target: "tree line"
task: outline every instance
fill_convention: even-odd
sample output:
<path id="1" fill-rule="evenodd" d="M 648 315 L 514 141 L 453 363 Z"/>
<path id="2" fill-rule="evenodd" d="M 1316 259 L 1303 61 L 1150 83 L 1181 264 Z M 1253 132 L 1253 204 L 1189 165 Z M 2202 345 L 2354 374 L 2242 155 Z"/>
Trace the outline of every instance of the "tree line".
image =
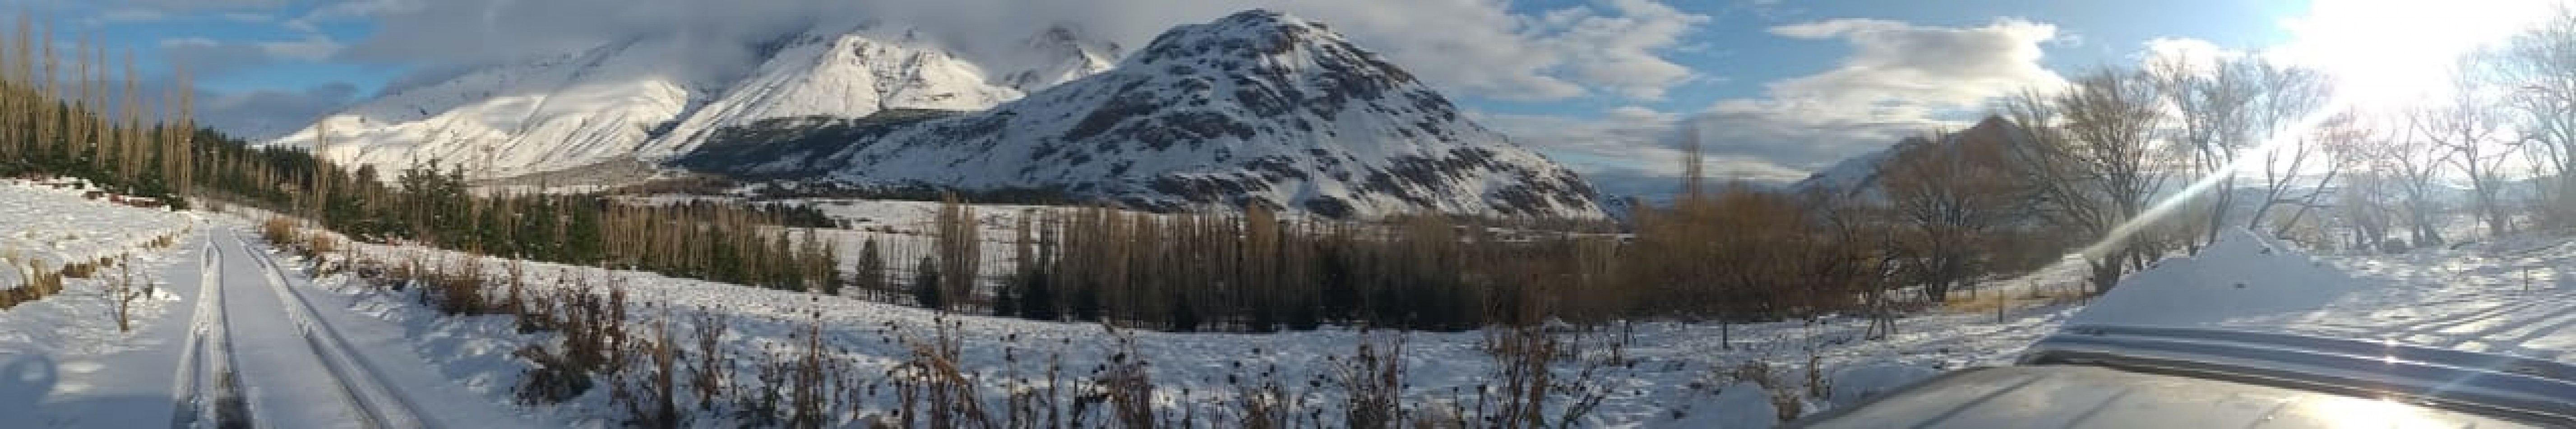
<path id="1" fill-rule="evenodd" d="M 185 90 L 163 95 L 147 95 L 140 86 L 141 76 L 130 53 L 111 63 L 108 49 L 90 41 L 57 41 L 50 23 L 38 23 L 23 14 L 15 25 L 15 37 L 0 45 L 0 176 L 51 174 L 84 177 L 114 193 L 163 199 L 175 206 L 186 206 L 178 192 L 194 185 L 201 132 L 188 120 L 194 99 Z M 184 68 L 173 74 L 178 88 L 191 87 Z"/>

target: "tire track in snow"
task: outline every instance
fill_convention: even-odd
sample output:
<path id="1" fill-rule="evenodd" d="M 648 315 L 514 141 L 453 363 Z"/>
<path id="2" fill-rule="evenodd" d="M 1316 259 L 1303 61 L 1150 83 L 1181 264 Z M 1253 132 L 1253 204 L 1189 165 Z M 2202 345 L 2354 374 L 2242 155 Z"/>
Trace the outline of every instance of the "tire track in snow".
<path id="1" fill-rule="evenodd" d="M 202 385 L 199 381 L 204 335 L 210 314 L 208 295 L 213 291 L 217 283 L 213 267 L 211 246 L 200 246 L 201 277 L 196 300 L 186 334 L 181 342 L 183 346 L 173 380 L 172 398 L 174 405 L 171 427 L 178 429 L 193 427 L 196 420 L 202 395 Z"/>
<path id="2" fill-rule="evenodd" d="M 220 268 L 220 251 L 209 238 L 201 248 L 201 275 L 196 304 L 178 367 L 173 390 L 174 405 L 172 427 L 177 428 L 195 428 L 202 422 L 211 422 L 215 428 L 250 428 L 255 426 L 241 384 L 227 329 L 230 318 L 226 311 Z"/>
<path id="3" fill-rule="evenodd" d="M 267 284 L 289 308 L 283 309 L 310 351 L 323 365 L 327 376 L 333 379 L 347 401 L 367 419 L 366 426 L 373 428 L 415 428 L 426 427 L 409 400 L 394 390 L 387 388 L 373 365 L 348 350 L 347 341 L 325 322 L 309 301 L 286 285 L 283 270 L 272 257 L 254 249 L 248 240 L 235 234 L 234 239 L 262 270 Z"/>
<path id="4" fill-rule="evenodd" d="M 2505 303 L 2464 314 L 2441 318 L 2430 318 L 2418 323 L 2396 326 L 2396 330 L 2411 334 L 2450 335 L 2443 332 L 2463 326 L 2494 319 L 2503 315 L 2520 311 L 2542 304 L 2536 300 L 2525 300 Z"/>
<path id="5" fill-rule="evenodd" d="M 2518 311 L 2511 314 L 2525 317 L 2508 317 L 2501 315 L 2488 318 L 2493 324 L 2471 332 L 2459 332 L 2458 328 L 2442 330 L 2438 335 L 2449 335 L 2439 347 L 2455 347 L 2472 342 L 2478 342 L 2528 329 L 2533 331 L 2502 341 L 2488 342 L 2489 346 L 2506 347 L 2517 347 L 2526 341 L 2555 333 L 2555 329 L 2576 324 L 2576 305 L 2571 305 L 2563 299 L 2532 299 L 2525 302 L 2534 304 L 2525 306 L 2526 309 L 2543 309 L 2538 311 Z"/>
<path id="6" fill-rule="evenodd" d="M 2514 338 L 2509 342 L 2512 346 L 2527 348 L 2528 343 L 2556 336 L 2569 333 L 2568 329 L 2576 327 L 2576 310 L 2563 313 L 2550 322 L 2540 322 L 2548 325 L 2531 325 L 2540 327 L 2529 331 L 2523 335 Z"/>

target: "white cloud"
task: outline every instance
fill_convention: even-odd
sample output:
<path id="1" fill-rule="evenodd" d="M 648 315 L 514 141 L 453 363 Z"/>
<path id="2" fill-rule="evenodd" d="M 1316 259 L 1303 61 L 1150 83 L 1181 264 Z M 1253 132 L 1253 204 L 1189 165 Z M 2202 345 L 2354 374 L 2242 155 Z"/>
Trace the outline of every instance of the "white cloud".
<path id="1" fill-rule="evenodd" d="M 1702 77 L 1696 71 L 1663 58 L 1686 34 L 1708 23 L 1708 17 L 1683 12 L 1655 0 L 1596 0 L 1589 5 L 1531 14 L 1514 14 L 1507 2 L 1495 0 L 1114 0 L 1077 2 L 1005 0 L 777 0 L 746 2 L 705 0 L 353 0 L 324 10 L 346 10 L 296 20 L 310 27 L 315 21 L 359 17 L 376 20 L 378 32 L 351 45 L 349 59 L 433 67 L 572 51 L 639 34 L 683 35 L 742 45 L 788 33 L 815 21 L 873 19 L 916 26 L 944 40 L 978 40 L 1007 43 L 1059 22 L 1135 49 L 1174 25 L 1206 21 L 1247 8 L 1271 8 L 1323 22 L 1448 92 L 1513 100 L 1556 100 L 1600 94 L 1644 100 L 1660 98 L 1668 88 Z"/>
<path id="2" fill-rule="evenodd" d="M 262 51 L 273 57 L 311 61 L 320 61 L 328 59 L 340 51 L 344 45 L 329 37 L 321 34 L 308 34 L 304 40 L 261 42 L 255 43 Z"/>
<path id="3" fill-rule="evenodd" d="M 1777 183 L 1799 180 L 1815 170 L 1929 130 L 1966 126 L 1958 115 L 1978 112 L 1993 98 L 2027 88 L 2061 85 L 2063 79 L 2040 65 L 2043 45 L 2057 38 L 2053 25 L 2006 19 L 1974 27 L 1932 27 L 1885 20 L 1843 19 L 1783 25 L 1769 30 L 1777 36 L 1806 39 L 1841 39 L 1854 48 L 1833 70 L 1767 83 L 1765 97 L 1721 100 L 1703 112 L 1685 116 L 1636 107 L 1616 107 L 1599 119 L 1520 115 L 1481 115 L 1487 124 L 1582 171 L 1606 189 L 1630 193 L 1669 192 L 1682 170 L 1677 146 L 1685 129 L 1698 134 L 1709 159 L 1703 165 L 1713 178 Z"/>
<path id="4" fill-rule="evenodd" d="M 287 61 L 319 62 L 332 58 L 343 47 L 341 43 L 322 34 L 307 34 L 303 40 L 271 41 L 223 41 L 202 37 L 186 37 L 166 39 L 159 42 L 162 53 L 173 63 L 189 68 L 192 74 L 201 78 L 218 77 L 250 68 Z"/>
<path id="5" fill-rule="evenodd" d="M 107 3 L 116 3 L 121 7 L 176 12 L 211 10 L 272 9 L 288 5 L 291 0 L 114 0 Z"/>
<path id="6" fill-rule="evenodd" d="M 1570 73 L 1583 80 L 1600 84 L 1626 98 L 1653 100 L 1663 98 L 1665 90 L 1698 75 L 1693 70 L 1661 58 L 1657 49 L 1620 49 L 1598 50 L 1586 48 L 1603 46 L 1624 47 L 1666 47 L 1679 45 L 1697 26 L 1708 22 L 1709 17 L 1682 13 L 1669 6 L 1647 0 L 1610 0 L 1606 5 L 1623 13 L 1615 16 L 1588 13 L 1589 9 L 1568 9 L 1585 12 L 1577 16 L 1564 17 L 1566 30 L 1556 42 L 1575 55 L 1569 59 Z"/>
<path id="7" fill-rule="evenodd" d="M 199 125 L 239 137 L 256 140 L 274 137 L 303 127 L 325 114 L 336 110 L 354 101 L 360 95 L 357 86 L 335 82 L 298 90 L 260 90 L 229 92 L 207 90 L 202 87 L 192 88 L 193 104 L 192 115 Z M 178 94 L 170 79 L 140 81 L 139 98 L 147 106 L 175 106 L 167 97 Z"/>
<path id="8" fill-rule="evenodd" d="M 267 23 L 276 20 L 275 16 L 265 13 L 243 12 L 226 12 L 218 15 L 229 21 L 245 23 Z"/>
<path id="9" fill-rule="evenodd" d="M 1856 50 L 1832 71 L 1770 84 L 1773 97 L 1790 100 L 1810 100 L 1834 107 L 1857 108 L 1888 103 L 1938 105 L 1973 105 L 1993 96 L 2037 85 L 2053 85 L 2063 82 L 2055 73 L 2041 66 L 2042 44 L 2058 37 L 2053 25 L 2006 18 L 1980 27 L 1929 27 L 1891 21 L 1860 19 L 1842 19 L 1774 27 L 1771 32 L 1787 37 L 1815 39 L 1841 38 Z"/>
<path id="10" fill-rule="evenodd" d="M 223 43 L 209 38 L 201 37 L 181 37 L 161 40 L 159 44 L 163 49 L 182 48 L 190 48 L 216 46 L 222 45 Z"/>
<path id="11" fill-rule="evenodd" d="M 1767 98 L 1722 100 L 1696 120 L 1713 153 L 1740 153 L 1788 169 L 1811 171 L 1930 129 L 1961 126 L 1958 116 L 1979 111 L 1993 98 L 2029 88 L 2061 86 L 2064 79 L 2041 65 L 2044 45 L 2058 38 L 2054 25 L 2005 18 L 1977 27 L 1938 27 L 1883 20 L 1837 19 L 1772 27 L 1772 33 L 1791 38 L 1844 40 L 1854 50 L 1831 71 L 1767 83 Z"/>
<path id="12" fill-rule="evenodd" d="M 253 140 L 273 138 L 308 125 L 318 118 L 355 101 L 358 94 L 357 87 L 344 83 L 333 83 L 297 91 L 260 90 L 231 93 L 200 93 L 195 117 L 204 125 L 237 137 Z"/>
<path id="13" fill-rule="evenodd" d="M 121 7 L 108 10 L 99 14 L 92 22 L 97 23 L 131 23 L 160 21 L 168 18 L 167 14 L 159 10 L 142 8 Z"/>

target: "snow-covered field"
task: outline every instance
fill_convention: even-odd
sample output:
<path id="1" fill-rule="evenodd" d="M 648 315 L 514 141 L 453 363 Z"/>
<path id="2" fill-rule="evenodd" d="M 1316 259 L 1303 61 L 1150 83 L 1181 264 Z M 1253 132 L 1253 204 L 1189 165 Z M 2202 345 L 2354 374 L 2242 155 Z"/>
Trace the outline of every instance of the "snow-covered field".
<path id="1" fill-rule="evenodd" d="M 11 246 L 82 258 L 130 251 L 155 292 L 135 305 L 136 330 L 118 333 L 110 316 L 113 303 L 99 280 L 74 280 L 63 294 L 0 312 L 0 414 L 45 426 L 112 427 L 159 424 L 199 412 L 185 398 L 223 393 L 204 381 L 209 372 L 236 371 L 249 409 L 268 427 L 340 426 L 370 419 L 488 427 L 605 427 L 627 413 L 604 387 L 560 405 L 517 405 L 513 391 L 533 365 L 518 350 L 561 340 L 554 332 L 525 333 L 505 316 L 443 316 L 419 303 L 420 288 L 389 290 L 344 272 L 315 271 L 309 262 L 258 243 L 248 218 L 120 207 L 51 189 L 0 186 L 11 228 L 0 232 Z M 2032 341 L 2068 323 L 2139 323 L 2260 329 L 2395 341 L 2564 361 L 2576 358 L 2576 244 L 2541 235 L 2402 255 L 2314 256 L 2275 241 L 2233 236 L 2198 256 L 2173 258 L 2135 276 L 2089 306 L 2017 299 L 2002 311 L 1941 311 L 1905 319 L 1886 340 L 1863 340 L 1869 321 L 1847 318 L 1737 325 L 1644 322 L 1591 333 L 1558 333 L 1588 346 L 1558 366 L 1561 376 L 1594 367 L 1588 390 L 1559 399 L 1598 395 L 1602 401 L 1576 427 L 1767 427 L 1777 423 L 1777 404 L 1794 404 L 1804 414 L 1856 402 L 1874 393 L 1958 367 L 2010 364 Z M 1402 341 L 1401 400 L 1420 414 L 1473 403 L 1501 369 L 1481 332 L 1365 333 L 1345 328 L 1274 334 L 1179 334 L 1106 330 L 1100 326 L 952 315 L 893 305 L 582 267 L 527 262 L 521 269 L 530 294 L 560 288 L 627 291 L 629 331 L 650 332 L 660 323 L 684 341 L 703 320 L 724 320 L 716 347 L 735 357 L 733 385 L 766 387 L 759 357 L 804 350 L 802 332 L 818 332 L 826 357 L 868 391 L 915 355 L 910 342 L 930 337 L 941 323 L 955 328 L 961 368 L 985 409 L 1006 409 L 1015 390 L 1069 385 L 1138 362 L 1160 412 L 1195 426 L 1223 427 L 1242 418 L 1237 397 L 1247 386 L 1271 380 L 1326 427 L 1339 425 L 1346 371 L 1363 339 Z M 852 234 L 911 236 L 931 210 L 929 204 L 865 202 L 825 209 L 877 230 Z M 889 413 L 901 404 L 890 386 L 834 399 L 832 421 L 852 425 Z M 1988 283 L 2017 297 L 2077 283 L 2080 270 L 2047 270 L 2033 277 Z M 453 262 L 456 253 L 365 244 L 354 253 L 383 261 Z M 724 428 L 739 423 L 741 406 L 719 405 L 690 424 Z M 147 249 L 142 243 L 174 232 L 181 237 L 172 249 Z M 495 260 L 480 267 L 493 279 L 509 278 L 510 264 Z M 1757 381 L 1747 362 L 1765 363 Z M 983 208 L 990 215 L 1017 208 Z"/>
<path id="2" fill-rule="evenodd" d="M 77 423 L 82 415 L 113 416 L 139 406 L 168 411 L 169 364 L 127 352 L 166 346 L 160 339 L 120 333 L 115 319 L 118 300 L 109 294 L 113 282 L 130 274 L 135 285 L 152 285 L 150 292 L 133 294 L 126 313 L 139 322 L 137 331 L 172 330 L 153 324 L 183 305 L 185 297 L 162 287 L 174 281 L 163 269 L 184 258 L 169 249 L 148 249 L 147 243 L 164 236 L 185 236 L 190 230 L 191 216 L 166 210 L 137 208 L 83 198 L 84 190 L 52 187 L 28 181 L 0 180 L 0 256 L 10 260 L 0 266 L 0 289 L 23 287 L 28 267 L 53 272 L 68 263 L 85 263 L 127 254 L 133 270 L 107 268 L 88 278 L 66 278 L 61 293 L 0 310 L 0 414 L 12 427 L 95 425 Z"/>
<path id="3" fill-rule="evenodd" d="M 86 189 L 49 186 L 44 183 L 75 184 L 77 180 L 28 181 L 0 178 L 0 210 L 0 289 L 13 289 L 25 281 L 25 271 L 30 264 L 50 271 L 70 263 L 93 262 L 131 251 L 153 240 L 182 233 L 190 225 L 185 214 L 164 210 L 134 208 L 99 199 L 83 198 Z"/>
<path id="4" fill-rule="evenodd" d="M 1051 366 L 1070 379 L 1090 376 L 1126 352 L 1114 339 L 1130 335 L 1160 402 L 1169 415 L 1196 415 L 1200 424 L 1213 426 L 1239 411 L 1235 399 L 1243 385 L 1274 379 L 1331 423 L 1339 419 L 1339 373 L 1363 339 L 1390 337 L 1343 328 L 1273 334 L 1187 334 L 1119 331 L 1115 336 L 1097 325 L 953 315 L 894 305 L 575 266 L 527 262 L 521 269 L 532 293 L 584 284 L 596 295 L 617 284 L 637 310 L 628 316 L 631 329 L 647 333 L 656 322 L 672 322 L 678 332 L 712 314 L 726 319 L 722 343 L 730 354 L 752 356 L 781 347 L 795 349 L 799 330 L 818 329 L 832 355 L 858 374 L 885 374 L 913 356 L 909 341 L 927 338 L 942 321 L 958 329 L 964 369 L 981 387 L 987 409 L 1004 408 L 1010 390 L 1043 383 Z M 2019 302 L 2001 316 L 1993 312 L 1927 315 L 1902 321 L 1897 334 L 1880 341 L 1863 340 L 1869 321 L 1850 317 L 1731 326 L 1658 322 L 1625 326 L 1626 333 L 1563 334 L 1589 343 L 1625 339 L 1614 366 L 1608 348 L 1598 348 L 1559 369 L 1570 374 L 1585 366 L 1600 366 L 1595 382 L 1603 401 L 1578 427 L 1763 427 L 1778 421 L 1769 384 L 1809 414 L 1951 368 L 2008 364 L 2031 341 L 2051 331 L 2076 309 Z M 505 317 L 439 317 L 408 292 L 391 292 L 344 274 L 324 277 L 313 283 L 346 296 L 351 308 L 403 327 L 414 349 L 441 360 L 441 370 L 496 398 L 506 398 L 530 364 L 511 355 L 522 346 L 552 341 L 548 335 L 521 335 Z M 1500 368 L 1484 347 L 1486 333 L 1403 332 L 1404 401 L 1411 405 L 1473 402 L 1477 387 L 1492 385 Z M 847 206 L 823 205 L 835 217 L 865 220 L 856 234 L 905 236 L 926 229 L 930 203 L 870 202 Z M 454 261 L 458 253 L 361 244 L 364 258 L 389 261 Z M 592 394 L 563 407 L 567 418 L 605 420 L 619 414 L 605 395 Z M 898 406 L 893 396 L 855 399 L 844 421 L 884 414 Z M 2074 283 L 2071 271 L 2051 271 L 2048 278 L 2015 279 L 2011 284 Z M 509 279 L 508 263 L 490 258 L 481 265 L 490 278 Z M 1746 380 L 1741 368 L 1758 361 L 1770 368 L 1765 380 Z M 987 222 L 987 239 L 1002 238 L 1001 222 Z M 1015 213 L 1024 207 L 982 207 L 985 214 Z M 1807 385 L 1811 365 L 1826 388 Z"/>

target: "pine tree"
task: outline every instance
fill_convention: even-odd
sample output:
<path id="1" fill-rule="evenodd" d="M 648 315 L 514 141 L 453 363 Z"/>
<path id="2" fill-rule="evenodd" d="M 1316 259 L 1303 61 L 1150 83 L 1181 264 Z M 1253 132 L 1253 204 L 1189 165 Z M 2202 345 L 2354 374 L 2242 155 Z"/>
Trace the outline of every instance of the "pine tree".
<path id="1" fill-rule="evenodd" d="M 917 302 L 921 307 L 935 310 L 946 309 L 947 302 L 944 295 L 942 278 L 937 260 L 925 255 L 915 267 L 915 276 L 912 287 Z"/>
<path id="2" fill-rule="evenodd" d="M 886 292 L 887 263 L 877 240 L 869 238 L 862 245 L 853 277 L 853 284 L 862 293 L 874 295 Z"/>
<path id="3" fill-rule="evenodd" d="M 1060 317 L 1056 301 L 1050 288 L 1048 275 L 1042 271 L 1034 271 L 1025 279 L 1018 314 L 1022 318 L 1044 321 L 1056 321 Z"/>

